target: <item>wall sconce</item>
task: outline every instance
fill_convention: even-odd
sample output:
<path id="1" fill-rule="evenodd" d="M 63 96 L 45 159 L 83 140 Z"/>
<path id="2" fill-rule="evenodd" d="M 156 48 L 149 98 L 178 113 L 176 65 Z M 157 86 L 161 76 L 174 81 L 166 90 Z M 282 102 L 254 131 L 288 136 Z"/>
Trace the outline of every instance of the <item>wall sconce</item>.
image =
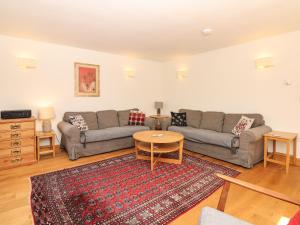
<path id="1" fill-rule="evenodd" d="M 125 74 L 127 78 L 135 78 L 135 74 L 136 76 L 135 72 L 137 72 L 133 69 L 124 69 Z"/>
<path id="2" fill-rule="evenodd" d="M 255 60 L 255 64 L 257 69 L 264 69 L 274 67 L 273 58 L 271 57 L 262 57 L 264 58 L 259 58 Z"/>
<path id="3" fill-rule="evenodd" d="M 187 77 L 188 76 L 187 71 L 188 73 L 187 69 L 181 69 L 176 71 L 177 73 L 177 78 L 179 79 L 183 79 Z"/>
<path id="4" fill-rule="evenodd" d="M 18 59 L 18 64 L 21 68 L 26 69 L 35 69 L 36 67 L 36 60 L 32 58 L 20 57 L 16 58 Z"/>

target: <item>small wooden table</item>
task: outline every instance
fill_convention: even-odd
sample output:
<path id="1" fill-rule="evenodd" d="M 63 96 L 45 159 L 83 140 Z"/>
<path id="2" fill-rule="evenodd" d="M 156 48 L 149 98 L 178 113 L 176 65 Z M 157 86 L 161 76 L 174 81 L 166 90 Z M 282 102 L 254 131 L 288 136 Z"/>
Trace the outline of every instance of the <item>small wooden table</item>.
<path id="1" fill-rule="evenodd" d="M 266 167 L 267 163 L 267 162 L 271 162 L 283 165 L 287 166 L 286 167 L 286 172 L 287 174 L 289 170 L 290 158 L 290 154 L 291 144 L 293 141 L 293 164 L 296 164 L 296 160 L 297 140 L 297 133 L 293 133 L 277 131 L 274 131 L 264 134 L 264 167 Z M 276 143 L 278 142 L 282 142 L 286 143 L 286 158 L 285 162 L 279 161 L 280 160 L 275 160 L 274 157 L 276 153 Z M 269 141 L 273 141 L 273 153 L 272 153 L 268 155 L 268 147 Z"/>
<path id="2" fill-rule="evenodd" d="M 40 159 L 40 155 L 43 155 L 52 153 L 54 158 L 55 156 L 55 135 L 56 135 L 54 131 L 49 132 L 45 132 L 40 131 L 36 132 L 36 138 L 37 154 L 37 158 L 38 162 Z M 42 140 L 43 139 L 49 139 L 50 141 L 50 145 L 48 146 L 40 146 L 40 140 Z M 43 148 L 47 149 L 48 150 L 43 150 Z"/>
<path id="3" fill-rule="evenodd" d="M 153 171 L 155 165 L 158 161 L 161 162 L 180 164 L 182 163 L 183 145 L 184 136 L 180 133 L 169 131 L 140 131 L 142 132 L 137 132 L 132 136 L 135 140 L 135 144 L 136 156 L 137 159 L 147 160 L 151 160 L 151 170 Z M 179 152 L 179 159 L 162 158 L 160 157 L 162 153 L 178 152 Z M 139 150 L 147 152 L 150 152 L 150 156 L 147 156 L 139 154 Z M 154 157 L 154 153 L 159 153 L 158 157 Z"/>
<path id="4" fill-rule="evenodd" d="M 155 119 L 156 123 L 155 128 L 155 130 L 160 130 L 162 129 L 161 126 L 160 120 L 162 119 L 166 119 L 170 117 L 166 115 L 152 115 L 149 117 Z"/>

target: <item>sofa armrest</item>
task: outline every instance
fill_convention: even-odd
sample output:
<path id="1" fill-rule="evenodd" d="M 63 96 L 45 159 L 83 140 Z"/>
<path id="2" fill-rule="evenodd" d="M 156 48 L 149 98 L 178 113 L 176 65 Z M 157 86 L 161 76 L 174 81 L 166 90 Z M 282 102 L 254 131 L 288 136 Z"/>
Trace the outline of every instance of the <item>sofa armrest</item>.
<path id="1" fill-rule="evenodd" d="M 155 126 L 155 120 L 153 118 L 147 117 L 145 119 L 145 126 L 147 126 L 152 130 L 154 130 Z"/>
<path id="2" fill-rule="evenodd" d="M 71 142 L 76 143 L 80 143 L 80 130 L 75 126 L 67 122 L 62 121 L 57 124 L 58 128 L 64 137 L 71 141 Z"/>
<path id="3" fill-rule="evenodd" d="M 269 126 L 263 125 L 264 126 L 260 126 L 253 128 L 247 130 L 242 132 L 240 136 L 240 139 L 241 145 L 244 144 L 245 144 L 258 141 L 262 138 L 264 134 L 272 131 L 272 130 Z"/>
<path id="4" fill-rule="evenodd" d="M 270 132 L 272 129 L 268 126 L 264 125 L 262 126 L 256 127 L 248 130 L 241 133 L 240 138 L 240 144 L 239 148 L 237 152 L 239 160 L 243 166 L 249 168 L 253 167 L 253 165 L 263 160 L 264 150 L 264 143 L 263 136 L 264 134 Z"/>

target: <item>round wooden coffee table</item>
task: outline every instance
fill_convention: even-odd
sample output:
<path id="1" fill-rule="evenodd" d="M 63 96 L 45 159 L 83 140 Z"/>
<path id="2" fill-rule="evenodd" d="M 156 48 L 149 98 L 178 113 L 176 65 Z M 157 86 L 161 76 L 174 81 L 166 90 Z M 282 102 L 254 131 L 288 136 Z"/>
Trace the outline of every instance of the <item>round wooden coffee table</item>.
<path id="1" fill-rule="evenodd" d="M 135 144 L 136 156 L 137 159 L 147 160 L 151 160 L 151 170 L 153 170 L 155 165 L 158 161 L 161 162 L 181 164 L 182 160 L 183 148 L 183 144 L 184 136 L 180 133 L 169 131 L 140 131 L 142 132 L 137 132 L 132 136 L 135 140 Z M 178 152 L 179 152 L 179 159 L 162 158 L 160 157 L 162 153 Z M 150 156 L 147 156 L 139 154 L 139 150 L 140 151 L 150 152 Z M 154 157 L 155 152 L 160 154 L 156 157 Z"/>

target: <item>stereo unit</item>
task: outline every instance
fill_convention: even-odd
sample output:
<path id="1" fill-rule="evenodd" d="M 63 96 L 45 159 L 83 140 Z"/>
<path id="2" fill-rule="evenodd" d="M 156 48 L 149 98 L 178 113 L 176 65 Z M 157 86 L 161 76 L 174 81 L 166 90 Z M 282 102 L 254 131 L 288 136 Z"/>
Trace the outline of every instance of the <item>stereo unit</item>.
<path id="1" fill-rule="evenodd" d="M 4 110 L 6 111 L 1 111 L 1 118 L 4 119 L 11 119 L 26 118 L 30 118 L 31 116 L 31 110 Z"/>

